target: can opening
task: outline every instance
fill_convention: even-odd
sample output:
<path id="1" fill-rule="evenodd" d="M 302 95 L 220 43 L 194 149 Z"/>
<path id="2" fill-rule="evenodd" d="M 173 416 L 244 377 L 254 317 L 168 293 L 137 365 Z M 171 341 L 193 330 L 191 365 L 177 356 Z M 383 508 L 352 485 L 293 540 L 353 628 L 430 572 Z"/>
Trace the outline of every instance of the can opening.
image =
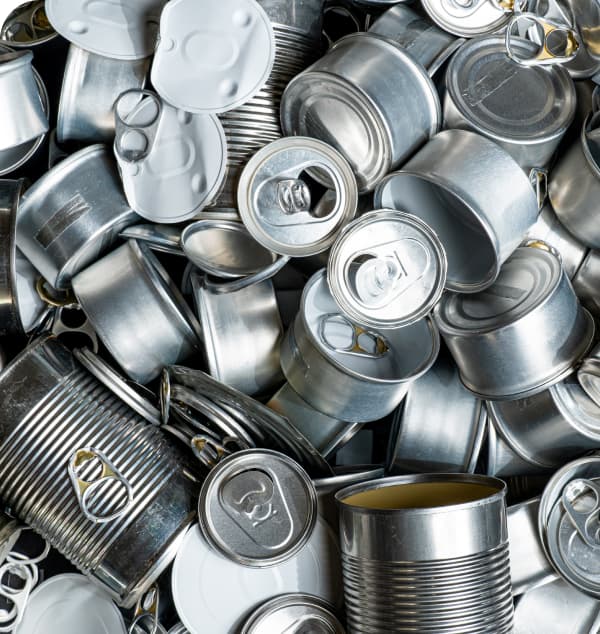
<path id="1" fill-rule="evenodd" d="M 491 496 L 501 491 L 501 486 L 497 487 L 469 482 L 421 482 L 380 487 L 352 495 L 339 501 L 346 505 L 378 510 L 393 510 L 442 507 L 477 501 Z"/>

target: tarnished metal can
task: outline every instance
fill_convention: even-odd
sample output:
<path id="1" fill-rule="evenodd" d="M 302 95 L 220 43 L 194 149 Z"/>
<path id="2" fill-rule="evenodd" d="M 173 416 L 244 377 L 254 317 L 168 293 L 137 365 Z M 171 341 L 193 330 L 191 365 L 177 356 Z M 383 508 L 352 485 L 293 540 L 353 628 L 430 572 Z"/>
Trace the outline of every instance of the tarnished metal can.
<path id="1" fill-rule="evenodd" d="M 0 378 L 0 410 L 3 422 L 0 438 L 0 494 L 15 513 L 90 578 L 101 585 L 122 605 L 131 607 L 140 595 L 168 566 L 193 517 L 195 487 L 185 475 L 182 455 L 164 439 L 157 427 L 148 424 L 81 367 L 66 348 L 53 338 L 43 337 L 31 345 L 6 368 Z"/>
<path id="2" fill-rule="evenodd" d="M 375 634 L 406 631 L 479 633 L 487 631 L 502 634 L 512 632 L 513 618 L 504 483 L 498 479 L 471 475 L 430 474 L 387 478 L 353 486 L 339 491 L 336 496 L 340 513 L 340 531 L 347 619 L 350 632 L 368 632 Z"/>

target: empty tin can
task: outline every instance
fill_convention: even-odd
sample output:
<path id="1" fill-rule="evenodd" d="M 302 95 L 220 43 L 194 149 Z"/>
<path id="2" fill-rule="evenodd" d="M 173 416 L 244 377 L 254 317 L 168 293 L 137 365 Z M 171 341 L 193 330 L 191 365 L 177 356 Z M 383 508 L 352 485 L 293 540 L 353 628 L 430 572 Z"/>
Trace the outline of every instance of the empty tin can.
<path id="1" fill-rule="evenodd" d="M 397 166 L 439 130 L 441 122 L 441 107 L 436 89 L 423 67 L 399 47 L 383 37 L 369 33 L 360 33 L 343 37 L 318 61 L 291 81 L 283 95 L 281 107 L 282 126 L 286 134 L 312 137 L 323 140 L 337 149 L 352 166 L 361 192 L 371 191 L 384 175 Z M 377 68 L 377 73 L 369 72 L 369 68 Z M 394 82 L 387 81 L 388 77 L 396 77 Z"/>
<path id="2" fill-rule="evenodd" d="M 314 275 L 307 283 L 303 293 L 300 312 L 282 341 L 281 354 L 282 369 L 291 387 L 314 408 L 336 419 L 351 422 L 365 422 L 379 420 L 393 411 L 404 397 L 411 381 L 426 373 L 433 364 L 439 351 L 439 334 L 428 317 L 404 328 L 387 331 L 383 334 L 356 326 L 340 313 L 328 289 L 324 270 Z"/>
<path id="3" fill-rule="evenodd" d="M 450 359 L 440 355 L 432 369 L 410 385 L 406 397 L 395 412 L 390 441 L 387 469 L 390 473 L 443 472 L 474 472 L 485 437 L 487 414 L 484 404 L 462 385 L 456 366 Z"/>
<path id="4" fill-rule="evenodd" d="M 380 183 L 375 194 L 375 206 L 397 209 L 416 215 L 433 229 L 444 246 L 448 260 L 447 289 L 463 293 L 478 292 L 491 285 L 497 277 L 501 266 L 519 244 L 527 231 L 537 218 L 538 202 L 528 177 L 510 155 L 495 143 L 473 132 L 461 130 L 445 130 L 433 138 L 397 172 L 391 174 Z"/>
<path id="5" fill-rule="evenodd" d="M 158 429 L 148 424 L 77 364 L 70 352 L 53 338 L 43 337 L 30 346 L 5 369 L 0 379 L 0 410 L 3 422 L 0 438 L 0 494 L 15 513 L 83 572 L 106 589 L 122 605 L 129 607 L 166 568 L 174 556 L 180 541 L 193 518 L 194 486 L 184 475 L 181 455 L 167 443 Z"/>
<path id="6" fill-rule="evenodd" d="M 434 311 L 436 323 L 459 368 L 463 384 L 476 395 L 491 400 L 501 400 L 523 398 L 543 391 L 571 373 L 574 366 L 589 349 L 594 335 L 594 322 L 589 313 L 580 304 L 557 256 L 543 248 L 522 247 L 517 249 L 504 265 L 497 280 L 490 288 L 475 295 L 446 294 Z"/>
<path id="7" fill-rule="evenodd" d="M 453 57 L 447 69 L 444 108 L 445 127 L 468 129 L 479 133 L 500 145 L 525 169 L 546 167 L 575 116 L 576 96 L 574 84 L 567 71 L 559 65 L 526 67 L 507 57 L 504 37 L 493 36 L 468 41 Z M 513 46 L 525 55 L 537 49 L 537 45 L 526 40 L 514 39 Z"/>
<path id="8" fill-rule="evenodd" d="M 93 145 L 77 152 L 62 161 L 38 180 L 24 195 L 18 211 L 17 226 L 17 245 L 48 282 L 57 289 L 68 288 L 73 276 L 98 258 L 116 240 L 121 229 L 138 221 L 139 217 L 129 206 L 124 197 L 116 166 L 103 145 Z"/>
<path id="9" fill-rule="evenodd" d="M 346 609 L 349 631 L 379 634 L 394 632 L 460 632 L 465 634 L 492 631 L 498 634 L 512 632 L 513 619 L 504 482 L 483 476 L 431 474 L 386 478 L 340 490 L 336 496 L 340 512 L 340 530 Z"/>
<path id="10" fill-rule="evenodd" d="M 596 318 L 600 317 L 600 251 L 592 249 L 590 249 L 574 277 L 572 281 L 576 293 L 582 303 Z"/>
<path id="11" fill-rule="evenodd" d="M 519 10 L 525 3 L 521 0 L 516 0 L 509 2 L 502 2 L 495 0 L 422 0 L 423 7 L 433 21 L 446 31 L 462 37 L 474 37 L 493 33 L 505 27 L 515 11 Z"/>
<path id="12" fill-rule="evenodd" d="M 200 327 L 195 317 L 161 265 L 146 245 L 131 240 L 82 271 L 72 279 L 73 288 L 78 300 L 101 340 L 130 378 L 143 384 L 159 376 L 163 368 L 200 352 Z"/>

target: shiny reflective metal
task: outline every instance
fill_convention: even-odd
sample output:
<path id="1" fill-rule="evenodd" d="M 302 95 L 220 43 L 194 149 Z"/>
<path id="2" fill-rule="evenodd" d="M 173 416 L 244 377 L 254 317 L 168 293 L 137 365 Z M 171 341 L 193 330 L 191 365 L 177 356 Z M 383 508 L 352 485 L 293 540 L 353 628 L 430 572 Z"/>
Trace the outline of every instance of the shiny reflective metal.
<path id="1" fill-rule="evenodd" d="M 379 17 L 368 30 L 371 33 L 385 37 L 399 46 L 408 53 L 427 70 L 431 78 L 442 68 L 445 63 L 464 43 L 464 39 L 458 39 L 429 21 L 404 4 L 400 3 L 390 8 Z"/>
<path id="2" fill-rule="evenodd" d="M 116 167 L 104 145 L 93 145 L 73 154 L 44 175 L 24 194 L 19 209 L 17 221 L 17 245 L 48 282 L 56 288 L 63 289 L 68 287 L 73 276 L 99 257 L 116 239 L 120 230 L 126 226 L 135 223 L 139 218 L 129 207 L 123 195 Z"/>
<path id="3" fill-rule="evenodd" d="M 283 331 L 273 283 L 267 280 L 235 292 L 219 293 L 208 288 L 203 277 L 192 273 L 192 283 L 194 299 L 203 334 L 203 342 L 210 374 L 220 381 L 246 394 L 263 394 L 283 380 L 279 360 L 279 349 Z"/>
<path id="4" fill-rule="evenodd" d="M 344 225 L 353 219 L 357 209 L 358 195 L 356 182 L 349 163 L 333 148 L 319 140 L 300 137 L 278 139 L 258 151 L 249 161 L 241 174 L 238 191 L 238 204 L 240 216 L 251 235 L 265 248 L 282 255 L 298 257 L 313 255 L 324 251 L 330 247 Z M 318 200 L 314 199 L 306 175 L 311 175 L 326 184 L 331 191 L 322 194 Z"/>
<path id="5" fill-rule="evenodd" d="M 0 412 L 3 422 L 0 438 L 0 494 L 15 513 L 83 572 L 100 584 L 122 605 L 130 607 L 169 564 L 177 549 L 180 540 L 193 518 L 194 487 L 184 474 L 181 455 L 167 442 L 156 428 L 149 425 L 76 363 L 70 352 L 54 339 L 45 337 L 36 341 L 5 369 L 0 378 Z M 130 484 L 133 496 L 131 509 L 113 521 L 100 523 L 91 522 L 82 511 L 68 474 L 69 460 L 76 450 L 90 445 L 104 454 Z M 102 509 L 109 509 L 116 498 L 111 486 L 89 501 Z"/>
<path id="6" fill-rule="evenodd" d="M 56 337 L 71 350 L 84 344 L 91 348 L 97 354 L 99 347 L 99 341 L 95 330 L 81 308 L 76 304 L 69 304 L 62 306 L 55 306 L 52 311 L 51 325 L 49 329 L 52 335 Z"/>
<path id="7" fill-rule="evenodd" d="M 114 107 L 119 95 L 127 90 L 143 88 L 150 65 L 150 58 L 130 61 L 114 59 L 91 53 L 71 43 L 67 59 L 60 98 L 56 131 L 58 142 L 79 141 L 91 143 L 112 141 L 115 133 Z"/>
<path id="8" fill-rule="evenodd" d="M 362 423 L 349 423 L 335 419 L 316 410 L 297 394 L 290 385 L 286 382 L 267 403 L 269 407 L 283 416 L 305 436 L 324 458 L 329 458 L 359 432 L 363 425 Z"/>
<path id="9" fill-rule="evenodd" d="M 575 365 L 588 350 L 594 336 L 595 326 L 590 314 L 580 304 L 557 256 L 543 248 L 519 247 L 504 265 L 496 282 L 486 290 L 474 295 L 446 294 L 434 311 L 435 321 L 459 368 L 462 382 L 468 389 L 482 398 L 497 400 L 524 398 L 541 392 L 570 374 Z"/>
<path id="10" fill-rule="evenodd" d="M 16 290 L 15 294 L 17 301 L 22 328 L 26 334 L 34 332 L 48 316 L 52 309 L 40 296 L 36 288 L 40 283 L 40 275 L 30 262 L 22 253 L 19 249 L 15 247 L 15 266 Z"/>
<path id="11" fill-rule="evenodd" d="M 317 517 L 317 500 L 314 485 L 304 470 L 295 462 L 283 454 L 266 449 L 244 450 L 224 459 L 210 473 L 202 485 L 198 509 L 199 524 L 204 536 L 211 545 L 227 558 L 247 566 L 260 568 L 279 564 L 294 556 L 307 542 L 313 531 Z"/>
<path id="12" fill-rule="evenodd" d="M 159 606 L 160 598 L 158 585 L 154 584 L 139 598 L 135 608 L 134 617 L 128 629 L 128 634 L 134 634 L 141 630 L 150 634 L 156 634 L 165 632 L 159 621 Z"/>
<path id="13" fill-rule="evenodd" d="M 447 262 L 444 250 L 436 234 L 417 217 L 390 209 L 382 209 L 364 214 L 343 229 L 330 251 L 327 273 L 327 279 L 330 291 L 339 309 L 355 323 L 377 329 L 396 329 L 412 324 L 426 316 L 440 299 L 446 282 Z"/>
<path id="14" fill-rule="evenodd" d="M 281 106 L 282 126 L 286 134 L 314 137 L 330 144 L 342 154 L 353 168 L 360 192 L 371 191 L 383 176 L 396 167 L 439 130 L 441 123 L 441 107 L 436 89 L 423 67 L 408 54 L 384 37 L 370 33 L 361 33 L 347 36 L 338 41 L 321 59 L 291 81 L 284 93 Z M 395 82 L 387 81 L 387 77 L 395 77 Z"/>
<path id="15" fill-rule="evenodd" d="M 401 329 L 386 331 L 382 334 L 356 326 L 340 313 L 329 291 L 324 270 L 315 274 L 307 283 L 303 293 L 300 311 L 284 337 L 281 349 L 281 366 L 288 382 L 298 395 L 316 409 L 336 419 L 351 422 L 366 422 L 380 419 L 392 412 L 403 399 L 411 381 L 428 371 L 436 359 L 439 348 L 439 336 L 436 328 L 427 318 Z"/>
<path id="16" fill-rule="evenodd" d="M 396 631 L 480 633 L 487 630 L 499 634 L 512 633 L 513 618 L 505 498 L 506 485 L 501 481 L 481 476 L 455 474 L 431 474 L 386 478 L 340 490 L 336 495 L 340 513 L 340 531 L 347 621 L 350 632 L 385 632 Z M 383 538 L 391 535 L 402 536 L 396 539 Z"/>
<path id="17" fill-rule="evenodd" d="M 0 562 L 4 562 L 12 550 L 20 535 L 21 531 L 18 521 L 12 518 L 2 511 L 0 514 Z"/>
<path id="18" fill-rule="evenodd" d="M 442 242 L 448 259 L 447 289 L 463 293 L 472 293 L 484 290 L 495 281 L 503 264 L 519 244 L 527 231 L 537 218 L 538 204 L 536 196 L 527 176 L 509 154 L 495 143 L 473 132 L 461 130 L 445 130 L 434 137 L 399 171 L 391 174 L 381 181 L 375 193 L 375 206 L 397 209 L 417 216 L 430 226 Z"/>
<path id="19" fill-rule="evenodd" d="M 391 434 L 388 446 L 387 471 L 391 473 L 474 472 L 485 436 L 487 424 L 487 413 L 483 403 L 462 386 L 456 365 L 445 356 L 440 356 L 431 370 L 410 385 L 406 397 L 395 412 Z"/>
<path id="20" fill-rule="evenodd" d="M 244 624 L 239 634 L 271 634 L 278 632 L 294 634 L 308 633 L 315 634 L 345 634 L 345 630 L 333 611 L 333 606 L 318 597 L 305 594 L 284 594 L 268 601 L 255 610 Z"/>
<path id="21" fill-rule="evenodd" d="M 542 168 L 548 165 L 562 138 L 574 119 L 576 107 L 575 87 L 567 71 L 560 67 L 523 67 L 507 56 L 503 37 L 494 36 L 468 41 L 453 57 L 447 70 L 444 115 L 446 127 L 468 129 L 483 135 L 503 147 L 523 169 Z M 512 52 L 524 58 L 535 53 L 538 45 L 520 38 L 511 38 Z M 520 95 L 519 99 L 513 98 L 516 93 Z"/>
<path id="22" fill-rule="evenodd" d="M 600 251 L 592 249 L 590 249 L 574 277 L 572 281 L 576 293 L 582 303 L 596 318 L 600 317 Z"/>
<path id="23" fill-rule="evenodd" d="M 101 340 L 130 378 L 139 383 L 144 384 L 159 376 L 163 368 L 200 352 L 200 327 L 194 315 L 162 266 L 146 245 L 131 240 L 85 269 L 72 279 L 73 288 L 80 304 Z"/>
<path id="24" fill-rule="evenodd" d="M 560 254 L 561 262 L 566 274 L 572 281 L 577 292 L 575 282 L 576 274 L 582 265 L 588 252 L 588 248 L 568 232 L 558 219 L 549 202 L 542 209 L 535 224 L 528 230 L 524 237 L 524 241 L 541 241 L 553 248 Z"/>
<path id="25" fill-rule="evenodd" d="M 0 39 L 15 48 L 22 47 L 30 48 L 50 41 L 57 36 L 48 19 L 45 10 L 45 0 L 36 0 L 23 2 L 23 0 L 6 0 L 2 6 L 0 17 Z"/>
<path id="26" fill-rule="evenodd" d="M 31 592 L 36 584 L 38 579 L 34 574 L 29 566 L 23 564 L 18 562 L 7 562 L 0 565 L 0 597 L 4 602 L 10 606 L 8 610 L 4 609 L 0 614 L 0 632 L 13 632 L 19 625 L 22 620 Z M 9 585 L 10 576 L 15 576 L 19 578 L 19 588 L 16 589 Z"/>
<path id="27" fill-rule="evenodd" d="M 568 68 L 575 78 L 593 77 L 600 69 L 600 38 L 597 27 L 600 22 L 600 3 L 596 0 L 563 0 L 563 4 L 566 10 L 561 13 L 566 12 L 579 34 L 583 44 L 576 59 Z"/>
<path id="28" fill-rule="evenodd" d="M 181 244 L 181 229 L 175 226 L 162 224 L 140 224 L 127 227 L 120 232 L 119 237 L 126 240 L 133 239 L 137 241 L 146 242 L 151 249 L 160 252 L 181 256 L 185 256 Z"/>

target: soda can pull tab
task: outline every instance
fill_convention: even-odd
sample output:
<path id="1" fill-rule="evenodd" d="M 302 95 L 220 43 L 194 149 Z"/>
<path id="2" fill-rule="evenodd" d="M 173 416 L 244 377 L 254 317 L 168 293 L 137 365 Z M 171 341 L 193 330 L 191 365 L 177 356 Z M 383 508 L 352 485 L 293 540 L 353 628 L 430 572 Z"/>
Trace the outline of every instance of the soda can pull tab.
<path id="1" fill-rule="evenodd" d="M 515 0 L 442 0 L 442 5 L 445 11 L 450 15 L 457 18 L 465 18 L 471 16 L 486 4 L 491 4 L 498 10 L 504 13 L 510 13 L 514 11 L 518 8 Z"/>
<path id="2" fill-rule="evenodd" d="M 31 592 L 36 582 L 34 575 L 30 567 L 24 563 L 12 562 L 8 562 L 0 566 L 0 596 L 8 602 L 12 607 L 8 609 L 0 610 L 0 632 L 13 632 L 21 621 Z M 5 580 L 6 576 L 12 573 L 21 578 L 24 583 L 21 588 L 12 588 Z"/>
<path id="3" fill-rule="evenodd" d="M 133 490 L 130 484 L 113 463 L 101 452 L 93 448 L 82 448 L 75 451 L 68 462 L 68 472 L 72 483 L 81 509 L 87 519 L 96 524 L 109 522 L 122 516 L 131 506 L 133 502 Z M 121 504 L 112 512 L 104 515 L 100 515 L 93 511 L 91 507 L 93 494 L 98 492 L 101 487 L 111 483 L 118 482 L 124 490 L 125 497 Z M 83 477 L 82 471 L 87 467 L 93 467 L 95 462 L 100 468 L 100 473 Z"/>
<path id="4" fill-rule="evenodd" d="M 575 479 L 568 483 L 563 490 L 561 500 L 566 512 L 578 533 L 587 545 L 595 549 L 600 547 L 600 486 L 595 481 L 586 479 Z"/>
<path id="5" fill-rule="evenodd" d="M 136 163 L 141 161 L 149 155 L 156 137 L 162 113 L 162 102 L 156 94 L 149 90 L 131 89 L 120 94 L 115 103 L 115 150 L 119 158 L 128 163 Z M 152 101 L 154 105 L 144 119 L 134 125 L 126 122 L 130 115 L 146 100 Z"/>
<path id="6" fill-rule="evenodd" d="M 577 32 L 568 25 L 540 17 L 535 14 L 526 12 L 514 15 L 507 25 L 505 35 L 505 42 L 507 54 L 510 59 L 523 66 L 537 66 L 569 63 L 576 57 L 581 45 L 581 41 Z M 513 38 L 515 31 L 522 33 L 525 38 L 539 45 L 539 50 L 530 56 L 526 56 L 519 52 L 513 45 Z"/>
<path id="7" fill-rule="evenodd" d="M 140 598 L 136 606 L 134 614 L 134 618 L 128 630 L 128 634 L 139 634 L 141 630 L 145 634 L 156 634 L 159 628 L 159 590 L 157 585 L 153 584 Z M 147 623 L 150 623 L 150 629 L 145 628 Z"/>
<path id="8" fill-rule="evenodd" d="M 379 334 L 353 324 L 344 315 L 333 313 L 322 315 L 319 325 L 319 335 L 323 343 L 334 352 L 376 359 L 382 358 L 389 350 L 389 346 L 386 340 Z"/>

